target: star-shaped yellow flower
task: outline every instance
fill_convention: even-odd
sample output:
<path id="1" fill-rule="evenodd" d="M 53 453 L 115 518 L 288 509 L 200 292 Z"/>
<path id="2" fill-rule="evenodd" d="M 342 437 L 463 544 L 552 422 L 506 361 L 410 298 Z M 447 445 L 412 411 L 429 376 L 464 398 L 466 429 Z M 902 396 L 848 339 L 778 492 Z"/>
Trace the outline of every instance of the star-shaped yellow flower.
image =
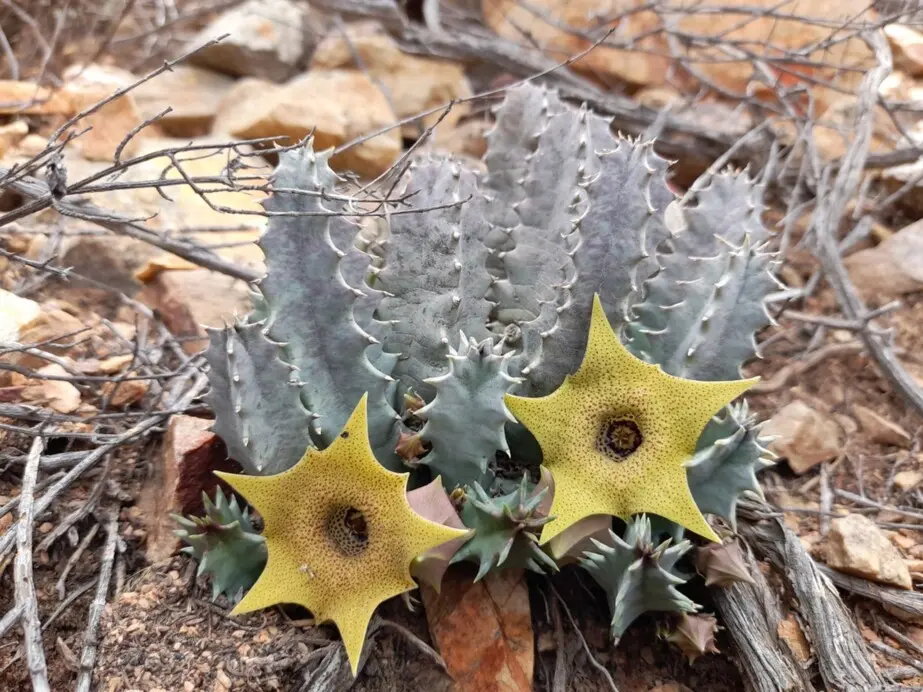
<path id="1" fill-rule="evenodd" d="M 232 615 L 249 612 L 281 603 L 298 603 L 311 611 L 318 622 L 333 621 L 341 634 L 354 677 L 372 614 L 382 601 L 417 587 L 410 573 L 411 561 L 429 549 L 468 533 L 424 519 L 412 511 L 405 494 L 408 474 L 388 471 L 376 461 L 367 437 L 367 397 L 363 397 L 335 442 L 322 452 L 311 448 L 293 468 L 274 476 L 262 477 L 215 472 L 245 497 L 262 515 L 269 560 L 258 581 L 234 609 Z"/>
<path id="2" fill-rule="evenodd" d="M 708 422 L 721 408 L 755 384 L 759 378 L 735 381 L 703 382 L 674 377 L 632 355 L 611 327 L 597 295 L 594 301 L 586 354 L 578 371 L 568 377 L 554 393 L 535 399 L 506 394 L 507 407 L 534 435 L 542 448 L 544 465 L 552 472 L 556 489 L 549 514 L 558 517 L 542 529 L 542 546 L 580 519 L 596 514 L 610 514 L 626 519 L 633 514 L 654 513 L 671 520 L 711 540 L 719 540 L 695 504 L 688 485 L 685 464 L 693 455 L 698 437 Z"/>

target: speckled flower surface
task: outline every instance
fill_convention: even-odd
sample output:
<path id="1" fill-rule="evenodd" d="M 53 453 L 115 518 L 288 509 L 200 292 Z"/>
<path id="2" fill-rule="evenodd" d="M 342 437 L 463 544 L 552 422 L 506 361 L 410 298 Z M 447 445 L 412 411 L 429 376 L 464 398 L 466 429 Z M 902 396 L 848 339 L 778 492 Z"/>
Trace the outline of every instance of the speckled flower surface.
<path id="1" fill-rule="evenodd" d="M 684 465 L 694 454 L 697 439 L 708 422 L 720 409 L 755 384 L 759 378 L 734 381 L 701 382 L 674 377 L 630 354 L 611 327 L 597 295 L 594 300 L 587 348 L 580 368 L 554 392 L 540 399 L 506 395 L 507 407 L 533 434 L 541 446 L 544 466 L 554 475 L 555 496 L 549 513 L 558 518 L 545 526 L 540 539 L 543 545 L 579 520 L 594 514 L 610 514 L 626 519 L 633 514 L 652 513 L 665 517 L 710 540 L 719 540 L 692 499 Z"/>
<path id="2" fill-rule="evenodd" d="M 354 676 L 357 670 L 367 628 L 376 607 L 385 600 L 417 587 L 409 572 L 412 560 L 428 550 L 467 533 L 424 519 L 412 511 L 405 494 L 408 474 L 388 471 L 377 462 L 369 443 L 366 397 L 362 399 L 337 439 L 322 452 L 311 448 L 293 468 L 273 476 L 263 477 L 218 473 L 262 514 L 269 560 L 258 581 L 234 609 L 232 615 L 249 612 L 281 603 L 299 604 L 310 610 L 318 622 L 333 621 L 341 634 Z"/>

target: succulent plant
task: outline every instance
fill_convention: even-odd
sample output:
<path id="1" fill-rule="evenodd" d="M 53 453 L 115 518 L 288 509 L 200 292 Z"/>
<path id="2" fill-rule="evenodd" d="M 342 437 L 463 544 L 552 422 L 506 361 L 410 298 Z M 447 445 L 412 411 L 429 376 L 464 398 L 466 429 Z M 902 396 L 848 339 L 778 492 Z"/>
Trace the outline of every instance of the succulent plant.
<path id="1" fill-rule="evenodd" d="M 658 545 L 652 544 L 650 522 L 646 516 L 642 515 L 630 520 L 621 537 L 611 530 L 609 540 L 604 542 L 593 539 L 595 550 L 585 552 L 581 564 L 605 591 L 609 602 L 611 617 L 611 634 L 617 641 L 635 620 L 644 613 L 652 611 L 685 613 L 698 611 L 699 606 L 675 588 L 689 580 L 676 572 L 675 565 L 692 546 L 688 540 L 671 546 L 669 539 Z"/>
<path id="2" fill-rule="evenodd" d="M 510 456 L 510 449 L 506 439 L 505 426 L 515 420 L 504 403 L 503 394 L 518 381 L 507 373 L 509 355 L 499 355 L 500 344 L 494 345 L 489 337 L 478 343 L 459 334 L 459 346 L 457 350 L 450 347 L 448 357 L 450 371 L 425 381 L 436 390 L 431 401 L 415 413 L 426 422 L 419 436 L 434 448 L 421 461 L 442 477 L 446 486 L 451 489 L 471 483 L 489 485 L 492 478 L 488 465 L 498 450 Z M 467 410 L 464 417 L 458 416 L 462 410 Z"/>
<path id="3" fill-rule="evenodd" d="M 673 210 L 684 226 L 665 240 L 658 253 L 661 270 L 646 281 L 642 292 L 633 294 L 644 298 L 631 305 L 632 318 L 626 328 L 628 346 L 638 357 L 661 366 L 670 375 L 699 380 L 726 380 L 739 378 L 742 364 L 757 353 L 754 334 L 771 322 L 764 298 L 780 284 L 771 272 L 778 263 L 775 253 L 766 251 L 769 235 L 761 222 L 763 188 L 744 173 L 726 172 L 713 177 L 709 185 L 698 191 L 696 206 L 678 206 Z"/>
<path id="4" fill-rule="evenodd" d="M 254 584 L 265 566 L 267 559 L 265 540 L 255 529 L 246 507 L 241 508 L 233 494 L 228 500 L 220 486 L 216 488 L 214 502 L 203 492 L 202 497 L 205 513 L 202 517 L 170 515 L 182 527 L 173 532 L 188 545 L 181 550 L 198 560 L 198 576 L 205 574 L 211 578 L 213 600 L 222 593 L 235 602 L 240 600 L 242 593 Z"/>
<path id="5" fill-rule="evenodd" d="M 627 520 L 631 515 L 651 512 L 680 524 L 713 541 L 718 539 L 692 498 L 683 464 L 691 457 L 700 434 L 715 412 L 754 384 L 755 380 L 735 380 L 724 382 L 698 382 L 667 375 L 657 366 L 645 363 L 631 354 L 612 330 L 598 297 L 594 303 L 586 354 L 579 370 L 552 394 L 536 398 L 507 395 L 507 406 L 536 437 L 543 449 L 544 465 L 554 474 L 555 492 L 550 513 L 558 517 L 542 531 L 542 545 L 580 519 L 596 514 L 611 514 Z"/>
<path id="6" fill-rule="evenodd" d="M 281 154 L 266 207 L 269 227 L 260 242 L 268 273 L 253 289 L 253 312 L 228 327 L 211 331 L 207 357 L 216 430 L 247 475 L 228 477 L 267 519 L 269 565 L 235 613 L 293 597 L 339 625 L 354 665 L 373 602 L 412 587 L 411 572 L 435 587 L 449 560 L 475 559 L 483 571 L 517 564 L 540 570 L 596 540 L 583 564 L 618 592 L 618 631 L 645 609 L 690 610 L 676 590 L 674 566 L 689 542 L 652 544 L 649 514 L 678 542 L 684 527 L 715 541 L 704 512 L 732 521 L 739 493 L 759 490 L 753 473 L 765 463 L 757 426 L 744 405 L 730 405 L 756 381 L 741 379 L 741 365 L 756 353 L 754 334 L 769 322 L 764 299 L 776 284 L 769 234 L 760 221 L 763 187 L 744 173 L 718 173 L 685 203 L 667 185 L 668 164 L 650 143 L 612 135 L 609 120 L 564 102 L 552 91 L 527 82 L 508 90 L 488 139 L 484 175 L 448 158 L 417 157 L 402 176 L 399 203 L 387 200 L 386 231 L 372 241 L 359 231 L 363 211 L 345 194 L 325 152 L 314 152 L 313 141 Z M 320 595 L 312 562 L 329 550 L 331 524 L 306 497 L 348 498 L 361 491 L 346 479 L 371 482 L 388 501 L 361 496 L 386 513 L 367 517 L 382 546 L 397 541 L 385 576 L 334 562 L 366 585 L 348 581 L 364 600 L 340 611 Z M 413 540 L 405 523 L 424 519 L 394 518 L 409 475 L 412 488 L 468 493 L 462 519 L 476 534 L 463 545 L 458 531 L 430 522 Z M 537 457 L 552 477 L 540 502 L 526 484 L 508 488 L 509 476 Z M 374 547 L 351 542 L 350 566 Z M 613 514 L 629 523 L 618 541 L 610 528 Z M 285 516 L 303 517 L 287 533 Z"/>
<path id="7" fill-rule="evenodd" d="M 372 249 L 354 220 L 359 213 L 339 190 L 340 180 L 328 166 L 329 152 L 314 152 L 311 145 L 281 154 L 266 207 L 270 224 L 260 244 L 266 256 L 267 274 L 255 288 L 253 312 L 239 324 L 212 332 L 208 353 L 217 430 L 248 473 L 270 474 L 293 466 L 306 446 L 327 447 L 362 394 L 368 393 L 370 437 L 378 461 L 394 471 L 406 468 L 395 449 L 402 432 L 399 413 L 410 395 L 425 426 L 420 438 L 429 450 L 412 461 L 442 477 L 448 491 L 475 482 L 490 486 L 489 466 L 501 455 L 518 458 L 503 395 L 542 396 L 552 393 L 578 368 L 587 345 L 595 296 L 613 327 L 634 354 L 680 378 L 737 380 L 741 362 L 753 352 L 753 333 L 768 321 L 763 300 L 773 285 L 773 256 L 765 250 L 768 234 L 759 221 L 762 187 L 744 174 L 719 174 L 697 194 L 696 206 L 681 205 L 666 183 L 668 164 L 654 152 L 652 143 L 613 136 L 607 119 L 562 101 L 555 92 L 528 83 L 509 89 L 489 137 L 483 177 L 453 160 L 423 157 L 413 162 L 404 178 L 400 206 L 388 216 L 388 234 Z M 686 227 L 674 235 L 667 225 L 667 207 Z M 694 339 L 674 343 L 678 333 Z"/>
<path id="8" fill-rule="evenodd" d="M 558 570 L 557 563 L 538 546 L 538 533 L 543 526 L 554 518 L 547 515 L 549 486 L 541 482 L 532 488 L 527 475 L 523 475 L 520 486 L 512 493 L 498 497 L 490 497 L 477 481 L 467 488 L 465 501 L 461 511 L 461 518 L 465 525 L 475 531 L 473 537 L 462 546 L 454 556 L 452 562 L 470 560 L 478 563 L 479 568 L 474 581 L 480 581 L 491 568 L 525 568 L 541 574 Z"/>
<path id="9" fill-rule="evenodd" d="M 262 515 L 269 562 L 257 581 L 232 612 L 232 616 L 282 603 L 297 603 L 310 610 L 318 622 L 333 621 L 342 635 L 352 670 L 355 676 L 367 628 L 376 607 L 383 601 L 417 587 L 410 573 L 411 562 L 431 549 L 469 533 L 425 519 L 412 510 L 405 495 L 408 474 L 391 473 L 377 462 L 369 443 L 367 417 L 367 398 L 363 395 L 341 432 L 325 450 L 310 449 L 294 467 L 280 474 L 264 477 L 217 472 L 219 476 L 243 495 Z"/>
<path id="10" fill-rule="evenodd" d="M 772 452 L 765 446 L 769 442 L 764 438 L 760 438 L 759 433 L 762 424 L 757 424 L 745 401 L 727 407 L 706 426 L 696 445 L 696 453 L 686 465 L 690 489 L 697 505 L 702 512 L 718 516 L 726 520 L 732 529 L 736 529 L 736 506 L 740 496 L 748 493 L 760 498 L 763 496 L 756 475 L 758 471 L 774 464 Z"/>

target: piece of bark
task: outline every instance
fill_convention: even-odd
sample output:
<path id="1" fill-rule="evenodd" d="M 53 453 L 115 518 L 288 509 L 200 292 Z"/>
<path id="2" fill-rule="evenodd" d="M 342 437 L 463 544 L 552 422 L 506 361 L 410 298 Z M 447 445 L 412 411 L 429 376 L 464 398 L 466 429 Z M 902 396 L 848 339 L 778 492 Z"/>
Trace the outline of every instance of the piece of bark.
<path id="1" fill-rule="evenodd" d="M 769 561 L 778 570 L 796 599 L 806 630 L 806 635 L 813 646 L 819 673 L 827 690 L 836 691 L 870 690 L 884 687 L 884 681 L 875 668 L 860 632 L 843 603 L 835 587 L 806 551 L 799 538 L 787 528 L 779 515 L 770 511 L 768 507 L 747 503 L 739 508 L 741 534 L 755 550 Z"/>
<path id="2" fill-rule="evenodd" d="M 820 564 L 819 569 L 838 587 L 850 592 L 878 602 L 884 606 L 901 611 L 911 618 L 923 618 L 923 593 L 885 586 L 875 583 L 863 578 L 845 574 Z"/>
<path id="3" fill-rule="evenodd" d="M 753 579 L 753 583 L 737 582 L 726 588 L 712 590 L 713 597 L 721 617 L 721 622 L 730 635 L 737 651 L 733 659 L 748 685 L 748 690 L 755 692 L 796 692 L 813 690 L 809 673 L 802 668 L 793 652 L 780 646 L 776 625 L 784 619 L 778 593 L 770 586 L 752 555 L 748 554 L 743 556 Z"/>

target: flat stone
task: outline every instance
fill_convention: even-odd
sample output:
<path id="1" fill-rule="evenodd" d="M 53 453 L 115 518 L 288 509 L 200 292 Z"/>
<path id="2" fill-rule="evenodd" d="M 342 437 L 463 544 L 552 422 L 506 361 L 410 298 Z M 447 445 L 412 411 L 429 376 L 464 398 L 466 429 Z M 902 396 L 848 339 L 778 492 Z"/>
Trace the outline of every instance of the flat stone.
<path id="1" fill-rule="evenodd" d="M 188 58 L 189 63 L 231 75 L 259 77 L 274 81 L 283 81 L 294 73 L 306 50 L 305 11 L 295 3 L 288 0 L 250 0 L 223 13 L 189 42 L 187 49 L 200 48 Z M 230 34 L 218 43 L 202 48 L 204 44 L 225 34 Z"/>
<path id="2" fill-rule="evenodd" d="M 75 125 L 75 129 L 82 130 L 90 126 L 90 130 L 73 140 L 73 145 L 85 159 L 92 161 L 111 161 L 117 149 L 129 133 L 142 123 L 142 117 L 133 94 L 129 92 L 109 102 L 98 110 L 83 118 Z M 70 101 L 74 114 L 87 109 L 111 96 L 116 90 L 133 84 L 137 79 L 135 75 L 115 67 L 98 65 L 90 65 L 85 67 L 75 66 L 64 72 L 64 76 L 68 81 L 63 90 Z M 123 146 L 121 156 L 125 158 L 135 155 L 146 133 L 142 131 Z"/>
<path id="3" fill-rule="evenodd" d="M 225 132 L 242 139 L 268 137 L 287 138 L 286 144 L 294 144 L 313 132 L 315 150 L 322 150 L 340 145 L 394 123 L 396 117 L 383 93 L 368 76 L 358 70 L 312 70 L 281 86 L 254 79 L 240 80 L 223 101 L 214 125 L 214 132 Z M 330 165 L 337 171 L 352 171 L 364 177 L 375 177 L 389 168 L 402 152 L 401 130 L 395 128 L 331 158 Z"/>
<path id="4" fill-rule="evenodd" d="M 61 92 L 38 86 L 34 82 L 7 80 L 0 80 L 0 115 L 51 115 L 70 116 L 73 112 L 73 107 L 69 98 Z"/>
<path id="5" fill-rule="evenodd" d="M 923 34 L 915 29 L 901 24 L 889 23 L 883 27 L 883 31 L 887 37 L 893 51 L 894 67 L 907 74 L 915 76 L 923 76 Z"/>
<path id="6" fill-rule="evenodd" d="M 906 294 L 923 289 L 923 221 L 917 221 L 905 227 L 875 247 L 861 250 L 850 255 L 844 259 L 844 264 L 857 290 L 866 301 L 877 303 L 883 303 Z M 920 199 L 923 210 L 923 191 L 921 191 Z"/>
<path id="7" fill-rule="evenodd" d="M 826 548 L 826 561 L 829 566 L 837 570 L 860 576 L 879 583 L 891 585 L 906 589 L 912 589 L 911 577 L 905 562 L 897 549 L 870 518 L 857 514 L 851 514 L 832 521 Z"/>
<path id="8" fill-rule="evenodd" d="M 144 284 L 137 297 L 141 302 L 158 311 L 165 325 L 175 336 L 184 338 L 182 345 L 184 351 L 192 355 L 200 351 L 208 344 L 204 327 L 219 327 L 249 312 L 251 305 L 249 291 L 245 283 L 232 277 L 205 269 L 197 268 L 186 270 L 174 270 L 159 272 Z"/>
<path id="9" fill-rule="evenodd" d="M 912 441 L 910 434 L 899 425 L 886 419 L 869 408 L 856 404 L 851 408 L 862 428 L 873 441 L 883 444 L 909 448 Z"/>
<path id="10" fill-rule="evenodd" d="M 779 436 L 768 446 L 771 450 L 788 461 L 790 468 L 797 474 L 802 474 L 821 463 L 835 458 L 839 455 L 844 443 L 844 435 L 839 425 L 830 417 L 813 409 L 803 402 L 796 399 L 782 408 L 767 422 L 762 431 L 763 436 Z"/>
<path id="11" fill-rule="evenodd" d="M 204 511 L 201 496 L 203 491 L 211 495 L 219 484 L 227 494 L 233 491 L 214 475 L 214 471 L 240 472 L 240 466 L 228 459 L 224 443 L 209 429 L 214 421 L 178 414 L 171 418 L 163 441 L 162 452 L 154 458 L 150 475 L 142 488 L 139 499 L 140 517 L 147 530 L 146 556 L 151 563 L 167 559 L 179 546 L 179 540 L 171 533 L 177 528 L 169 513 L 201 515 Z"/>
<path id="12" fill-rule="evenodd" d="M 903 492 L 908 492 L 923 483 L 923 471 L 907 470 L 896 473 L 893 480 L 896 488 Z"/>
<path id="13" fill-rule="evenodd" d="M 396 42 L 375 22 L 358 22 L 348 26 L 345 32 L 332 32 L 317 46 L 312 57 L 311 69 L 359 68 L 383 85 L 395 113 L 400 119 L 418 114 L 449 103 L 452 99 L 465 99 L 473 94 L 465 74 L 464 65 L 456 61 L 419 57 L 401 51 Z M 468 104 L 455 104 L 436 129 L 436 134 L 451 131 L 462 117 L 470 111 Z M 404 136 L 415 138 L 426 128 L 435 124 L 443 114 L 439 111 L 431 114 L 419 121 L 402 126 Z M 356 56 L 362 64 L 356 64 Z"/>
<path id="14" fill-rule="evenodd" d="M 172 111 L 158 119 L 156 124 L 168 135 L 175 137 L 195 137 L 207 134 L 210 130 L 221 101 L 234 84 L 234 79 L 226 75 L 191 65 L 179 65 L 138 87 L 133 93 L 142 115 L 145 119 L 152 118 L 169 106 Z"/>

